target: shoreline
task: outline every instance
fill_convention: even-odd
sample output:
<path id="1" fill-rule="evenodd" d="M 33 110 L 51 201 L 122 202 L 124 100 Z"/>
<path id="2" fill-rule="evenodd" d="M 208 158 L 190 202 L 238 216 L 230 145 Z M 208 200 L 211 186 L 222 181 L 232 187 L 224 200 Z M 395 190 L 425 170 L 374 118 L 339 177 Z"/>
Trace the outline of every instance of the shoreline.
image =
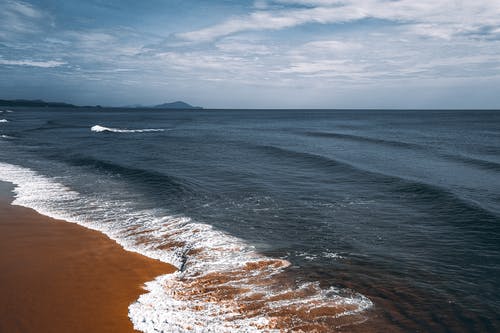
<path id="1" fill-rule="evenodd" d="M 34 208 L 46 215 L 36 215 L 50 221 L 56 221 L 45 216 L 52 216 L 63 226 L 76 226 L 78 237 L 82 237 L 83 232 L 91 233 L 112 242 L 121 252 L 144 258 L 139 252 L 146 253 L 147 259 L 157 263 L 153 258 L 160 258 L 172 270 L 170 263 L 175 262 L 175 257 L 162 249 L 181 246 L 191 250 L 190 273 L 177 280 L 177 274 L 166 276 L 163 271 L 122 287 L 120 292 L 129 291 L 135 287 L 138 291 L 122 305 L 123 310 L 119 313 L 115 312 L 103 318 L 117 318 L 128 312 L 129 320 L 121 321 L 144 331 L 186 331 L 212 329 L 223 332 L 230 332 L 248 328 L 263 330 L 283 329 L 287 327 L 312 328 L 326 332 L 332 327 L 361 323 L 365 321 L 364 311 L 372 307 L 372 302 L 361 294 L 329 297 L 329 289 L 323 289 L 320 285 L 294 281 L 284 270 L 290 264 L 285 260 L 266 256 L 257 252 L 243 241 L 203 223 L 190 223 L 190 218 L 160 217 L 160 230 L 167 236 L 154 248 L 137 248 L 138 253 L 130 244 L 139 243 L 145 239 L 145 234 L 157 233 L 159 229 L 152 229 L 147 222 L 158 217 L 154 214 L 147 214 L 133 223 L 110 229 L 106 223 L 101 223 L 100 216 L 107 220 L 106 214 L 94 214 L 90 211 L 81 211 L 83 207 L 100 207 L 107 204 L 106 211 L 113 211 L 113 202 L 94 198 L 90 205 L 84 197 L 52 179 L 39 175 L 33 170 L 0 162 L 2 177 L 16 193 L 15 206 L 9 205 L 11 210 L 21 205 Z M 132 329 L 128 326 L 123 329 L 85 329 L 81 332 L 126 332 Z M 94 254 L 91 260 L 83 260 L 78 269 L 85 271 L 96 258 L 101 260 L 101 253 Z M 130 216 L 120 209 L 111 220 L 113 224 Z M 112 272 L 110 279 L 112 284 L 130 272 Z M 58 204 L 66 204 L 65 200 L 69 200 L 69 213 L 58 209 Z M 147 281 L 148 293 L 137 286 Z M 56 239 L 54 243 L 59 250 L 64 239 Z M 102 294 L 81 302 L 90 304 Z M 112 259 L 105 269 L 117 264 L 116 259 Z M 297 302 L 304 303 L 301 307 L 288 306 Z M 120 237 L 116 230 L 125 232 L 127 237 Z M 51 313 L 48 318 L 56 318 L 59 314 Z M 63 328 L 54 332 L 73 331 Z M 80 318 L 88 318 L 92 315 L 84 315 Z M 17 208 L 18 213 L 24 208 Z M 25 209 L 33 214 L 33 210 Z M 0 180 L 0 195 L 2 185 Z M 76 216 L 71 215 L 76 210 Z M 31 332 L 25 329 L 21 332 Z"/>
<path id="2" fill-rule="evenodd" d="M 29 208 L 12 205 L 14 185 L 0 181 L 0 332 L 136 332 L 128 316 L 128 307 L 146 292 L 143 285 L 161 275 L 171 273 L 176 270 L 174 266 L 128 251 L 102 233 L 73 223 L 44 216 Z"/>

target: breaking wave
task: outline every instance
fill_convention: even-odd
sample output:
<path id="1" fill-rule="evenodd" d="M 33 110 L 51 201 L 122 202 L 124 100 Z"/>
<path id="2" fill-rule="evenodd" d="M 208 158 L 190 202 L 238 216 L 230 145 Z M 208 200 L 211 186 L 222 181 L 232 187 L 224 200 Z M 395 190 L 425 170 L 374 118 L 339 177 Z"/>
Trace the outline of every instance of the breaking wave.
<path id="1" fill-rule="evenodd" d="M 124 133 L 135 133 L 154 132 L 162 132 L 166 130 L 167 129 L 127 129 L 111 128 L 98 125 L 96 125 L 91 127 L 91 131 L 96 132 L 103 132 Z"/>
<path id="2" fill-rule="evenodd" d="M 104 233 L 127 249 L 175 265 L 179 270 L 175 273 L 161 276 L 145 285 L 148 291 L 129 307 L 129 316 L 136 329 L 146 332 L 262 332 L 301 331 L 331 332 L 340 327 L 354 325 L 366 320 L 365 310 L 372 306 L 372 302 L 367 298 L 355 292 L 332 287 L 322 288 L 318 282 L 300 282 L 287 269 L 290 264 L 287 260 L 267 257 L 255 251 L 254 247 L 240 239 L 185 216 L 168 214 L 165 210 L 137 209 L 129 197 L 117 198 L 109 200 L 98 193 L 84 195 L 51 178 L 26 168 L 0 162 L 0 180 L 14 183 L 16 196 L 13 203 L 34 209 L 45 215 L 70 221 Z"/>

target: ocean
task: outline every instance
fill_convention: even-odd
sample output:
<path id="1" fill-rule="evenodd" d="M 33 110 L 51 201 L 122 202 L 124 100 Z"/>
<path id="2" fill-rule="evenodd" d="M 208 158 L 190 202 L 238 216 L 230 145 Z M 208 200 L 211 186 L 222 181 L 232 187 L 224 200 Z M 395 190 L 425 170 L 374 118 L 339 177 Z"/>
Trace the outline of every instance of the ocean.
<path id="1" fill-rule="evenodd" d="M 129 307 L 129 316 L 136 329 L 146 332 L 405 332 L 496 332 L 500 327 L 500 111 L 460 110 L 182 110 L 53 108 L 0 108 L 0 180 L 16 184 L 16 204 L 31 207 L 43 214 L 102 231 L 125 248 L 175 265 L 179 271 L 147 283 L 147 292 Z"/>

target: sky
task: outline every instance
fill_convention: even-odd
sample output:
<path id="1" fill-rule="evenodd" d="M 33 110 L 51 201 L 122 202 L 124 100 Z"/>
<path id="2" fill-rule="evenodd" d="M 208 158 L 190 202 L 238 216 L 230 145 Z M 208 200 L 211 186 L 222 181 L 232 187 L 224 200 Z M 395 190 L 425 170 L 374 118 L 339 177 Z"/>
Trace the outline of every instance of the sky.
<path id="1" fill-rule="evenodd" d="M 83 105 L 119 106 L 136 104 L 151 105 L 179 100 L 209 108 L 500 108 L 500 0 L 259 0 L 253 1 L 205 0 L 36 0 L 30 1 L 0 0 L 0 99 L 21 98 L 68 102 Z"/>

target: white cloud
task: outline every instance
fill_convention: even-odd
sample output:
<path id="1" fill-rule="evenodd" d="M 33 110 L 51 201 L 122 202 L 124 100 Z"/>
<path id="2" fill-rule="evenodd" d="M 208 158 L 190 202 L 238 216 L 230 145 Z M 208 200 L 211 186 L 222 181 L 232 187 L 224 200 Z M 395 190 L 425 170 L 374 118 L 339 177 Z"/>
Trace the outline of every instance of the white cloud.
<path id="1" fill-rule="evenodd" d="M 33 18 L 37 18 L 43 16 L 43 14 L 38 10 L 31 5 L 30 4 L 18 1 L 14 1 L 10 0 L 12 1 L 6 1 L 7 5 L 7 6 L 11 11 L 16 12 L 24 16 Z"/>
<path id="2" fill-rule="evenodd" d="M 25 2 L 10 0 L 0 1 L 0 38 L 9 39 L 15 39 L 18 34 L 30 34 L 42 31 L 44 26 L 52 24 L 52 19 L 48 14 L 34 6 Z"/>
<path id="3" fill-rule="evenodd" d="M 309 23 L 320 23 L 324 24 L 350 22 L 367 18 L 373 18 L 392 21 L 397 23 L 416 24 L 421 33 L 431 36 L 443 38 L 449 38 L 453 35 L 475 30 L 479 27 L 486 26 L 500 27 L 500 2 L 489 0 L 464 1 L 448 0 L 343 0 L 336 1 L 324 0 L 307 1 L 305 0 L 275 1 L 275 3 L 302 5 L 305 7 L 292 9 L 274 8 L 264 8 L 261 3 L 257 10 L 245 16 L 233 17 L 221 23 L 198 30 L 177 34 L 182 39 L 199 42 L 210 41 L 225 36 L 245 31 L 266 30 L 278 30 Z"/>
<path id="4" fill-rule="evenodd" d="M 325 72 L 332 72 L 338 74 L 347 74 L 351 75 L 357 72 L 363 71 L 365 66 L 358 64 L 354 64 L 346 60 L 318 60 L 310 62 L 305 62 L 293 63 L 290 67 L 276 71 L 276 72 L 280 73 L 295 74 L 311 74 Z"/>
<path id="5" fill-rule="evenodd" d="M 58 67 L 67 64 L 66 62 L 56 61 L 52 60 L 48 61 L 44 61 L 24 60 L 12 60 L 0 59 L 0 65 L 17 66 L 26 66 L 44 68 L 49 68 Z"/>
<path id="6" fill-rule="evenodd" d="M 269 46 L 263 44 L 240 41 L 230 40 L 225 40 L 216 44 L 216 48 L 223 52 L 228 53 L 236 54 L 253 55 L 268 55 L 273 52 Z"/>
<path id="7" fill-rule="evenodd" d="M 302 50 L 312 52 L 317 52 L 340 53 L 349 51 L 353 51 L 361 49 L 363 47 L 360 43 L 343 41 L 337 40 L 317 40 L 319 41 L 314 41 L 306 43 L 307 44 L 302 45 Z"/>
<path id="8" fill-rule="evenodd" d="M 236 56 L 219 55 L 209 54 L 205 52 L 185 52 L 181 53 L 177 52 L 163 52 L 155 55 L 155 58 L 160 60 L 160 65 L 178 70 L 186 71 L 190 72 L 202 69 L 206 71 L 214 71 L 222 73 L 234 70 L 242 69 L 243 65 L 248 61 L 244 59 Z"/>
<path id="9" fill-rule="evenodd" d="M 219 24 L 199 30 L 177 34 L 180 38 L 192 41 L 209 41 L 238 32 L 252 30 L 278 30 L 295 26 L 311 22 L 322 23 L 328 23 L 348 21 L 366 17 L 362 12 L 352 11 L 345 7 L 341 8 L 335 8 L 317 7 L 317 8 L 294 10 L 266 11 L 257 11 L 247 16 L 233 18 Z"/>

